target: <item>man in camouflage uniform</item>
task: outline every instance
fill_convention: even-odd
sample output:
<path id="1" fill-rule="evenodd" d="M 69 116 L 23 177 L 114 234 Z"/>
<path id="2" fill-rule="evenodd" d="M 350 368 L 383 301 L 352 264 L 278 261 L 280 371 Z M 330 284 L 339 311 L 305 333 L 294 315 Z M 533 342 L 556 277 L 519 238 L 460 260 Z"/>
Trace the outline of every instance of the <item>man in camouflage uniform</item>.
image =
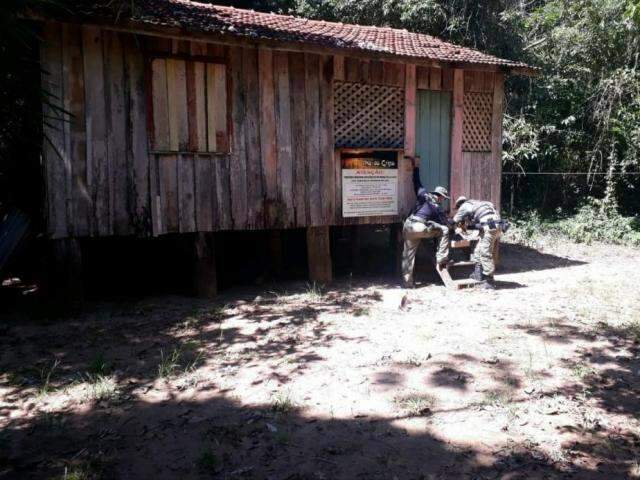
<path id="1" fill-rule="evenodd" d="M 449 199 L 448 192 L 444 187 L 439 186 L 429 193 L 421 184 L 418 167 L 414 161 L 413 179 L 414 189 L 417 198 L 416 203 L 411 215 L 404 221 L 403 230 L 404 247 L 402 258 L 402 272 L 403 286 L 410 288 L 413 286 L 413 274 L 416 254 L 421 240 L 425 238 L 439 238 L 436 260 L 440 266 L 448 261 L 449 251 L 449 230 L 447 217 L 439 206 L 445 199 Z"/>
<path id="2" fill-rule="evenodd" d="M 463 228 L 470 227 L 479 229 L 480 237 L 471 256 L 471 260 L 475 263 L 475 269 L 470 278 L 483 282 L 483 287 L 489 289 L 495 289 L 494 279 L 495 265 L 493 254 L 502 232 L 500 227 L 501 223 L 500 216 L 491 202 L 468 199 L 462 195 L 456 200 L 455 205 L 457 212 L 453 218 L 454 224 L 461 224 Z"/>

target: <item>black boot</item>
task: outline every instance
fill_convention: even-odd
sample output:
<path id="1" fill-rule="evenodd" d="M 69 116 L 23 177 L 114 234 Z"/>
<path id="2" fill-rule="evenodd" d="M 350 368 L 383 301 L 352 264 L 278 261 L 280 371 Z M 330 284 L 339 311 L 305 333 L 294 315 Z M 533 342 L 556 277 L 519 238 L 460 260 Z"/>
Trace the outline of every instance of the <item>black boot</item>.
<path id="1" fill-rule="evenodd" d="M 487 276 L 488 275 L 483 275 L 484 279 L 483 278 L 482 288 L 484 289 L 495 290 L 495 284 L 493 275 Z"/>
<path id="2" fill-rule="evenodd" d="M 480 264 L 476 262 L 475 266 L 474 271 L 469 277 L 470 279 L 478 281 L 482 281 L 483 277 L 482 272 L 482 268 Z"/>

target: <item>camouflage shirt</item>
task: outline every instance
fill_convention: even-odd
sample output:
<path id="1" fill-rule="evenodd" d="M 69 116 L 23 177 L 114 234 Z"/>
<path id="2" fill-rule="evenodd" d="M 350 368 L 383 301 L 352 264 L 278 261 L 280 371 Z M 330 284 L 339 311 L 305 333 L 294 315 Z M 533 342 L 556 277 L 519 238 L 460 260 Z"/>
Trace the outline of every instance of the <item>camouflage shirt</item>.
<path id="1" fill-rule="evenodd" d="M 453 218 L 454 223 L 466 222 L 469 223 L 479 223 L 485 216 L 492 215 L 494 219 L 500 219 L 493 204 L 487 201 L 471 200 L 466 200 L 460 207 Z"/>

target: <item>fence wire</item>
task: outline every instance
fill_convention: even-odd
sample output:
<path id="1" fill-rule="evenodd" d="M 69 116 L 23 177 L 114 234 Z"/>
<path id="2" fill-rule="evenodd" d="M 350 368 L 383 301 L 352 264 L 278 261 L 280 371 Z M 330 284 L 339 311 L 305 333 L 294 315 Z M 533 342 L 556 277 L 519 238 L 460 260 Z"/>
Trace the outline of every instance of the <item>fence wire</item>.
<path id="1" fill-rule="evenodd" d="M 526 211 L 537 210 L 544 214 L 565 213 L 571 213 L 589 197 L 602 198 L 605 192 L 608 172 L 502 172 L 502 210 L 512 215 Z M 616 180 L 616 198 L 623 214 L 637 215 L 640 210 L 640 172 L 620 172 L 612 174 Z"/>

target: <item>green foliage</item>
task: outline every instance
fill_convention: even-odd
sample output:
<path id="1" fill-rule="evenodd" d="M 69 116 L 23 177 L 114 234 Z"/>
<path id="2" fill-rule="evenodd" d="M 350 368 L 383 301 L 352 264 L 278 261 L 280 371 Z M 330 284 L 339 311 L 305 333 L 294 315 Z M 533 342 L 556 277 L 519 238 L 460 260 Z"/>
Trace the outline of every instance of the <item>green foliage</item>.
<path id="1" fill-rule="evenodd" d="M 285 414 L 289 412 L 294 409 L 295 403 L 291 397 L 290 392 L 286 391 L 278 391 L 273 395 L 271 407 L 274 412 Z"/>
<path id="2" fill-rule="evenodd" d="M 572 217 L 557 222 L 557 227 L 562 234 L 575 242 L 584 243 L 602 242 L 635 246 L 640 246 L 640 220 L 636 217 L 627 217 L 620 215 L 615 207 L 607 206 L 603 201 L 590 198 Z"/>
<path id="3" fill-rule="evenodd" d="M 540 3 L 523 17 L 523 28 L 520 32 L 528 44 L 522 58 L 541 66 L 544 74 L 525 85 L 513 80 L 509 104 L 510 118 L 505 123 L 504 164 L 506 170 L 570 172 L 606 172 L 602 176 L 587 178 L 584 187 L 568 194 L 579 201 L 584 194 L 603 196 L 607 202 L 616 202 L 629 211 L 640 205 L 632 192 L 640 186 L 640 177 L 619 175 L 640 170 L 640 73 L 637 69 L 640 49 L 640 28 L 634 17 L 637 12 L 628 0 L 549 0 Z M 538 207 L 554 207 L 567 199 L 564 191 L 564 199 L 556 195 L 544 196 L 539 200 L 550 203 Z M 523 194 L 534 198 L 540 183 L 529 182 Z M 568 186 L 558 183 L 557 187 L 563 190 Z"/>
<path id="4" fill-rule="evenodd" d="M 190 341 L 176 347 L 167 356 L 162 348 L 160 351 L 160 362 L 158 366 L 158 378 L 168 378 L 176 375 L 180 373 L 188 374 L 196 370 L 204 362 L 204 354 L 198 348 L 198 343 L 194 341 Z"/>
<path id="5" fill-rule="evenodd" d="M 180 367 L 181 349 L 179 348 L 174 348 L 170 354 L 166 355 L 162 349 L 160 351 L 160 362 L 158 366 L 158 378 L 165 378 L 173 376 Z"/>
<path id="6" fill-rule="evenodd" d="M 40 380 L 41 384 L 39 388 L 38 395 L 41 396 L 45 396 L 50 393 L 51 389 L 51 378 L 53 374 L 58 367 L 61 362 L 56 358 L 50 366 L 46 365 L 40 369 Z"/>
<path id="7" fill-rule="evenodd" d="M 640 218 L 621 215 L 615 206 L 608 205 L 602 200 L 587 198 L 584 204 L 578 208 L 577 212 L 570 216 L 563 215 L 561 210 L 557 211 L 555 216 L 551 218 L 543 218 L 538 211 L 530 211 L 514 221 L 514 227 L 508 234 L 511 241 L 530 246 L 536 246 L 538 242 L 562 239 L 567 239 L 574 242 L 587 244 L 598 243 L 604 243 L 634 246 L 640 246 Z"/>
<path id="8" fill-rule="evenodd" d="M 120 394 L 116 381 L 111 377 L 100 374 L 92 376 L 88 374 L 86 379 L 90 382 L 88 394 L 88 398 L 95 401 L 116 400 L 119 398 Z"/>
<path id="9" fill-rule="evenodd" d="M 109 362 L 105 360 L 104 356 L 101 352 L 93 358 L 89 364 L 87 372 L 91 375 L 107 375 L 111 370 L 111 366 Z"/>

